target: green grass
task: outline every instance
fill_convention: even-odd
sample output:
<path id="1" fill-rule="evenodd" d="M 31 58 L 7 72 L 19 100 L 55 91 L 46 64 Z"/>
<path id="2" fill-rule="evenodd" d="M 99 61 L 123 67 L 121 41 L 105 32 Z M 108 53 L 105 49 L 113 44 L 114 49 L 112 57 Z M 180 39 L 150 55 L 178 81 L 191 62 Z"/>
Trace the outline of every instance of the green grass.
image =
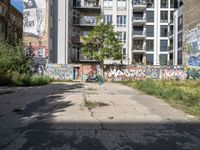
<path id="1" fill-rule="evenodd" d="M 97 103 L 96 102 L 85 99 L 84 100 L 84 106 L 88 108 L 90 110 L 95 109 L 93 108 L 97 107 Z"/>
<path id="2" fill-rule="evenodd" d="M 174 80 L 135 80 L 133 81 L 123 81 L 119 83 L 121 83 L 145 92 L 146 93 L 150 95 L 153 95 L 163 99 L 173 106 L 193 115 L 200 117 L 200 81 L 190 80 L 182 80 L 178 81 Z"/>

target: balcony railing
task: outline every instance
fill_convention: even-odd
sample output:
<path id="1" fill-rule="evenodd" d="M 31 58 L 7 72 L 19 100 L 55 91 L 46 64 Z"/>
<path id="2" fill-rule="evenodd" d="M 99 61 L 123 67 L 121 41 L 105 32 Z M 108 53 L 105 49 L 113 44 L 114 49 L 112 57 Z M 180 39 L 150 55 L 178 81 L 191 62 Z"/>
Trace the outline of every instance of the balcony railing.
<path id="1" fill-rule="evenodd" d="M 97 25 L 97 21 L 96 17 L 85 17 L 78 19 L 74 19 L 73 22 L 73 24 L 78 25 L 82 25 L 95 26 Z"/>
<path id="2" fill-rule="evenodd" d="M 146 32 L 144 31 L 139 31 L 135 30 L 134 32 L 133 30 L 133 38 L 139 39 L 143 39 L 146 38 Z"/>
<path id="3" fill-rule="evenodd" d="M 79 1 L 74 1 L 73 6 L 79 8 L 100 8 L 100 5 L 99 0 L 95 0 L 97 1 L 93 0 L 89 1 L 83 0 Z"/>
<path id="4" fill-rule="evenodd" d="M 146 0 L 134 0 L 132 1 L 133 5 L 146 5 Z"/>

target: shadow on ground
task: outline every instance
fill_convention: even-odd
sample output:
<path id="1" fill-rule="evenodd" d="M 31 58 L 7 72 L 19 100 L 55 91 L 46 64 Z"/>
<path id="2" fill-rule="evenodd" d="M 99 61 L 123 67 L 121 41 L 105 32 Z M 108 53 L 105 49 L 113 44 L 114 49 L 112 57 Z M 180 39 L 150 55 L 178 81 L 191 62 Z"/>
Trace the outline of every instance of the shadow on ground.
<path id="1" fill-rule="evenodd" d="M 26 120 L 34 117 L 34 121 L 30 121 L 27 125 L 15 128 L 15 132 L 19 135 L 4 145 L 0 145 L 0 149 L 12 149 L 29 150 L 49 150 L 53 149 L 74 150 L 199 150 L 200 146 L 200 123 L 198 122 L 189 123 L 181 122 L 173 122 L 163 123 L 159 122 L 155 123 L 147 122 L 118 122 L 110 121 L 110 123 L 102 122 L 99 120 L 96 122 L 85 122 L 84 118 L 80 118 L 80 121 L 72 122 L 54 122 L 54 113 L 61 112 L 74 105 L 72 101 L 60 101 L 60 99 L 64 97 L 58 95 L 64 93 L 80 93 L 84 88 L 83 84 L 74 84 L 70 85 L 61 84 L 51 85 L 53 87 L 58 87 L 55 92 L 55 94 L 45 95 L 47 96 L 27 105 L 22 111 L 14 112 L 13 113 L 18 116 L 20 124 L 28 121 Z M 66 117 L 71 115 L 69 113 Z"/>

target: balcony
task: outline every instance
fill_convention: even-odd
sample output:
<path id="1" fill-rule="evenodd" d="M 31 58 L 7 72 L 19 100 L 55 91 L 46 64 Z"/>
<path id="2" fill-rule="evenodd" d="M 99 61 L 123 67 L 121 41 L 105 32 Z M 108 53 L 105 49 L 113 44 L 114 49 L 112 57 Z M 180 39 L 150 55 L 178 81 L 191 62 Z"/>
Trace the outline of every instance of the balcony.
<path id="1" fill-rule="evenodd" d="M 100 13 L 101 9 L 101 4 L 100 6 L 99 0 L 84 0 L 78 1 L 74 0 L 73 4 L 73 8 L 76 9 L 81 10 L 79 11 L 96 12 Z"/>
<path id="2" fill-rule="evenodd" d="M 146 34 L 145 31 L 133 31 L 133 39 L 145 39 L 146 38 Z"/>
<path id="3" fill-rule="evenodd" d="M 81 44 L 81 41 L 80 36 L 73 36 L 72 39 L 72 43 L 75 44 Z"/>
<path id="4" fill-rule="evenodd" d="M 85 27 L 93 27 L 97 25 L 97 21 L 96 17 L 90 16 L 85 16 L 81 18 L 74 18 L 73 20 L 73 24 L 74 26 Z"/>
<path id="5" fill-rule="evenodd" d="M 144 11 L 146 8 L 146 0 L 133 0 L 132 4 L 133 6 L 133 11 Z"/>
<path id="6" fill-rule="evenodd" d="M 146 18 L 144 17 L 137 17 L 133 16 L 133 25 L 140 26 L 145 24 L 146 22 Z"/>
<path id="7" fill-rule="evenodd" d="M 134 45 L 133 48 L 132 52 L 135 53 L 145 53 L 145 48 L 144 44 L 140 44 L 138 45 Z"/>

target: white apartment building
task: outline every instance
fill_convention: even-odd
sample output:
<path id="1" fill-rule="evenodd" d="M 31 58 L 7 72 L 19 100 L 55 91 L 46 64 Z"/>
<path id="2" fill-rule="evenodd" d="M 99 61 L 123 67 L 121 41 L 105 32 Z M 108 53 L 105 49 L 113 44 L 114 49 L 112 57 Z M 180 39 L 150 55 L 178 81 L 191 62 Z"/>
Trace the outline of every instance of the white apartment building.
<path id="1" fill-rule="evenodd" d="M 125 64 L 141 64 L 139 63 L 150 65 L 168 65 L 170 61 L 170 53 L 169 48 L 170 44 L 169 31 L 169 24 L 173 18 L 173 14 L 178 5 L 178 0 L 77 0 L 69 1 L 63 0 L 53 1 L 53 8 L 54 12 L 53 21 L 53 29 L 52 45 L 53 43 L 52 56 L 50 53 L 50 62 L 64 64 L 76 61 L 84 60 L 88 59 L 81 54 L 81 36 L 86 36 L 88 32 L 96 25 L 96 16 L 102 16 L 102 20 L 106 23 L 111 23 L 114 25 L 115 31 L 119 32 L 119 38 L 122 43 L 122 51 L 123 57 L 122 62 Z M 112 60 L 107 63 L 115 63 Z"/>

